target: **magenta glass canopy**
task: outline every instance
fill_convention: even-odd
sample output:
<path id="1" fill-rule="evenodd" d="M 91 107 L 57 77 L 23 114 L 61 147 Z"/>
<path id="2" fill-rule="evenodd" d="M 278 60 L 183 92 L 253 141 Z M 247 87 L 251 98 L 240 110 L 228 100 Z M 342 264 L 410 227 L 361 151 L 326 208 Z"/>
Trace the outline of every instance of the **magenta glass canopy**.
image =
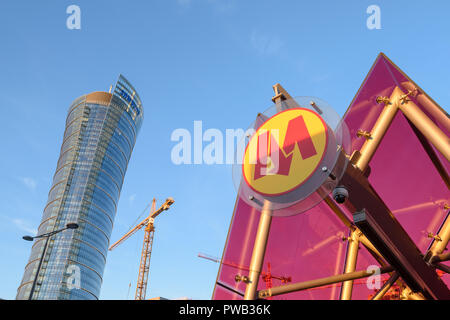
<path id="1" fill-rule="evenodd" d="M 371 170 L 369 181 L 421 251 L 425 253 L 433 241 L 428 236 L 429 232 L 437 234 L 449 211 L 443 206 L 449 203 L 450 191 L 405 117 L 399 111 L 370 164 Z M 281 279 L 290 277 L 291 283 L 326 277 L 343 273 L 348 242 L 341 239 L 349 235 L 349 230 L 336 216 L 324 201 L 303 213 L 287 217 L 273 217 L 264 263 L 263 273 L 259 282 L 258 291 L 273 286 L 283 285 Z M 238 197 L 236 203 L 212 299 L 242 299 L 245 288 L 245 283 L 235 281 L 236 274 L 247 276 L 260 212 L 247 204 Z M 359 150 L 364 142 L 364 137 L 358 138 L 356 134 L 358 130 L 370 131 L 384 106 L 375 102 L 378 96 L 390 96 L 396 85 L 406 91 L 412 85 L 418 88 L 407 76 L 384 55 L 380 53 L 347 111 L 344 118 L 352 136 L 352 151 Z M 339 299 L 341 284 L 336 284 L 273 297 L 273 299 Z M 375 292 L 367 287 L 365 278 L 354 282 L 352 299 L 366 299 Z M 379 265 L 376 261 L 361 244 L 356 270 L 366 269 L 371 265 Z M 449 136 L 449 131 L 413 97 L 412 100 Z M 449 176 L 450 164 L 438 151 L 433 149 L 445 172 Z M 269 263 L 272 282 L 265 281 L 268 271 Z M 442 279 L 449 286 L 450 278 L 447 274 Z M 383 275 L 383 279 L 387 279 L 388 275 Z M 346 212 L 350 220 L 351 215 Z"/>

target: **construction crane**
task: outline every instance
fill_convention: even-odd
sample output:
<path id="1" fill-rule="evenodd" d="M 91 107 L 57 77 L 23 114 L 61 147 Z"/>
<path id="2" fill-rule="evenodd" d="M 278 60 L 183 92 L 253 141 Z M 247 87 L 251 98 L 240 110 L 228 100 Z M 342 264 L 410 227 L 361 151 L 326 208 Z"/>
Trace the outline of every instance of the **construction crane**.
<path id="1" fill-rule="evenodd" d="M 161 207 L 156 210 L 156 200 L 153 199 L 149 216 L 136 225 L 136 226 L 129 231 L 109 248 L 110 251 L 115 248 L 139 230 L 144 227 L 145 232 L 142 251 L 140 263 L 139 272 L 135 296 L 135 300 L 145 300 L 148 278 L 151 254 L 155 228 L 154 225 L 154 220 L 160 213 L 169 209 L 174 202 L 174 200 L 169 197 Z"/>

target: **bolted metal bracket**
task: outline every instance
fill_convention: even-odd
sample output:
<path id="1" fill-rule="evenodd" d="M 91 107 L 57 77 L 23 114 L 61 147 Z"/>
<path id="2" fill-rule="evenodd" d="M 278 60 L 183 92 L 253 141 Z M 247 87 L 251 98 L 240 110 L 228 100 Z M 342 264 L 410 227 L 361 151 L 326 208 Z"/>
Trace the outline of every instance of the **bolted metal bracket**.
<path id="1" fill-rule="evenodd" d="M 363 137 L 367 140 L 373 139 L 371 133 L 360 129 L 360 130 L 357 131 L 357 137 Z"/>
<path id="2" fill-rule="evenodd" d="M 441 237 L 438 235 L 434 235 L 433 233 L 429 232 L 428 231 L 427 237 L 429 238 L 433 238 L 437 241 L 442 241 Z"/>
<path id="3" fill-rule="evenodd" d="M 380 104 L 381 103 L 382 103 L 386 106 L 392 104 L 389 98 L 388 97 L 380 96 L 376 98 L 376 102 Z"/>
<path id="4" fill-rule="evenodd" d="M 403 105 L 403 104 L 407 104 L 407 103 L 412 100 L 408 99 L 409 96 L 413 96 L 413 93 L 417 93 L 417 89 L 413 90 L 409 90 L 407 94 L 401 95 L 399 98 L 400 103 Z"/>
<path id="5" fill-rule="evenodd" d="M 235 276 L 235 281 L 237 282 L 241 282 L 241 281 L 247 284 L 251 282 L 250 281 L 248 277 L 247 276 L 243 276 L 238 274 L 238 275 Z"/>
<path id="6" fill-rule="evenodd" d="M 343 242 L 347 241 L 351 242 L 349 241 L 352 241 L 351 237 L 342 237 L 341 239 Z"/>
<path id="7" fill-rule="evenodd" d="M 272 100 L 275 104 L 279 98 L 280 99 L 283 100 L 281 101 L 286 100 L 286 98 L 284 94 L 283 93 L 280 93 L 276 94 L 276 95 L 272 97 Z"/>

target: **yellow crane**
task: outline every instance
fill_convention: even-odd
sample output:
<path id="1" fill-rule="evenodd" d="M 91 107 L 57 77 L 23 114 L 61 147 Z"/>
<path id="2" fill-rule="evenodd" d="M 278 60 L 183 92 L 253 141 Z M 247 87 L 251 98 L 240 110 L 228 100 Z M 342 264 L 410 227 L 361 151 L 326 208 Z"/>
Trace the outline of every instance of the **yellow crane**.
<path id="1" fill-rule="evenodd" d="M 174 202 L 174 200 L 169 197 L 161 207 L 156 211 L 156 200 L 153 199 L 149 216 L 136 225 L 136 226 L 129 231 L 109 248 L 110 251 L 116 247 L 135 233 L 142 228 L 145 227 L 145 232 L 142 251 L 135 297 L 135 300 L 144 300 L 146 293 L 148 277 L 153 240 L 155 228 L 154 225 L 154 220 L 160 213 L 169 209 Z"/>

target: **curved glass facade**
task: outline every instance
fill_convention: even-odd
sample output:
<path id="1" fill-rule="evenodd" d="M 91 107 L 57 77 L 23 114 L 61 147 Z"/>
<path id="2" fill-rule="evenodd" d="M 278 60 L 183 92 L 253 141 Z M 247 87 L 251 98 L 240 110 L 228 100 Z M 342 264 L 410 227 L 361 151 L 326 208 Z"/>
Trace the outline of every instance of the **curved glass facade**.
<path id="1" fill-rule="evenodd" d="M 114 219 L 125 173 L 143 118 L 143 111 L 141 101 L 131 84 L 121 75 L 112 93 L 96 92 L 80 97 L 73 102 L 68 113 L 63 141 L 56 169 L 41 223 L 38 230 L 38 235 L 66 227 L 66 223 L 75 222 L 80 226 L 75 230 L 66 230 L 51 237 L 46 245 L 47 238 L 37 239 L 33 245 L 31 254 L 20 286 L 17 293 L 16 299 L 29 299 L 36 276 L 38 276 L 33 290 L 32 299 L 98 299 Z"/>

